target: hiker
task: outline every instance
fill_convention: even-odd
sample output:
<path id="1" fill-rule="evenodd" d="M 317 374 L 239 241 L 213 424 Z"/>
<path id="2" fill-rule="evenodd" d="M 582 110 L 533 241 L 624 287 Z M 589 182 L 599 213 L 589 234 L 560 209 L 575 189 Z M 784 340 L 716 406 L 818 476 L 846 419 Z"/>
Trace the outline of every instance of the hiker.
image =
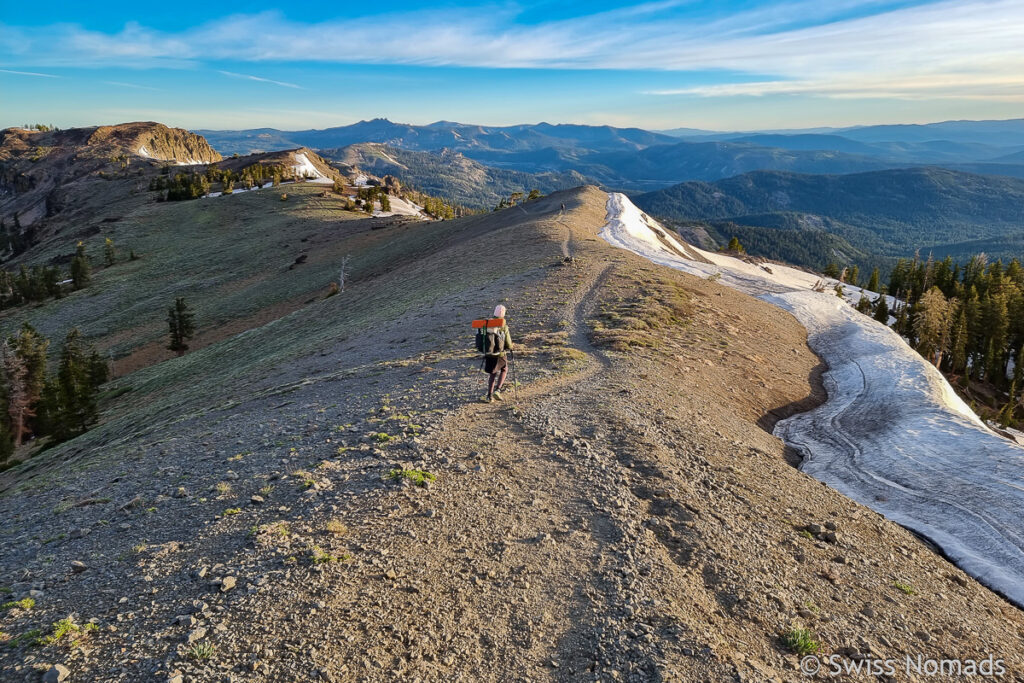
<path id="1" fill-rule="evenodd" d="M 506 351 L 512 351 L 513 347 L 509 329 L 504 320 L 506 310 L 505 306 L 499 304 L 494 310 L 492 318 L 488 318 L 484 333 L 484 338 L 493 336 L 489 343 L 479 350 L 484 351 L 483 370 L 489 374 L 488 383 L 488 393 L 483 400 L 489 403 L 496 399 L 502 402 L 503 398 L 500 392 L 504 384 L 508 370 Z M 495 325 L 500 319 L 500 326 Z"/>

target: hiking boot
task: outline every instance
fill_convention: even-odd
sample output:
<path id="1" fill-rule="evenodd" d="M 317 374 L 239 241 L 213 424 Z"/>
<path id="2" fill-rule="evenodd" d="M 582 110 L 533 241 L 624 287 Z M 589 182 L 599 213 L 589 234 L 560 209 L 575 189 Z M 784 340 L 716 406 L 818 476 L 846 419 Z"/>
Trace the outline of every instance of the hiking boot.
<path id="1" fill-rule="evenodd" d="M 496 390 L 493 394 L 493 398 L 498 401 L 504 401 L 503 397 L 501 393 L 497 391 Z"/>
<path id="2" fill-rule="evenodd" d="M 488 403 L 494 402 L 491 395 L 487 395 L 481 398 L 482 403 L 483 402 Z"/>

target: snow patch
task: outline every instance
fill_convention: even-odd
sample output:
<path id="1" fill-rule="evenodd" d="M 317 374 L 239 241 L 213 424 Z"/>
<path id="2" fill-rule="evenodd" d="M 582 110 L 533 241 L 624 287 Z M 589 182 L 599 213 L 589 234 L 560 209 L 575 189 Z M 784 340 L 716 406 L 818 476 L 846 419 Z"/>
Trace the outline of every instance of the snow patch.
<path id="1" fill-rule="evenodd" d="M 291 166 L 296 175 L 300 177 L 310 178 L 309 182 L 324 184 L 333 184 L 333 180 L 322 173 L 309 159 L 305 153 L 295 153 L 293 159 L 297 163 Z"/>
<path id="2" fill-rule="evenodd" d="M 153 157 L 147 149 L 145 145 L 142 145 L 137 152 L 139 156 L 147 158 Z"/>
<path id="3" fill-rule="evenodd" d="M 412 202 L 399 197 L 389 196 L 391 210 L 387 212 L 376 210 L 373 215 L 382 217 L 398 215 L 405 216 L 410 216 L 420 218 L 427 218 L 422 207 Z"/>
<path id="4" fill-rule="evenodd" d="M 821 278 L 797 269 L 771 264 L 771 274 L 756 264 L 686 246 L 674 238 L 660 239 L 657 231 L 671 234 L 636 208 L 623 194 L 609 194 L 608 221 L 599 235 L 611 244 L 638 254 L 654 262 L 700 276 L 716 276 L 721 283 L 766 300 L 792 313 L 808 330 L 808 344 L 829 366 L 823 377 L 828 397 L 822 406 L 779 422 L 774 433 L 805 456 L 801 469 L 844 494 L 931 539 L 964 570 L 1024 607 L 1024 458 L 1024 449 L 992 433 L 957 395 L 942 375 L 892 330 L 853 309 L 831 291 L 812 291 Z M 711 262 L 705 263 L 685 257 L 689 249 Z"/>

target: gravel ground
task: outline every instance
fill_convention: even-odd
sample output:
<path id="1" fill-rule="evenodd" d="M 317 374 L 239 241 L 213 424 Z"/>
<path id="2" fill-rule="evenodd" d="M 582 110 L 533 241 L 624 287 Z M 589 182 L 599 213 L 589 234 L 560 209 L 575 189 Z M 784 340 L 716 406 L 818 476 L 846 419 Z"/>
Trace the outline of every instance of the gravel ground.
<path id="1" fill-rule="evenodd" d="M 6 608 L 0 618 L 0 680 L 35 681 L 66 666 L 68 681 L 800 681 L 799 658 L 782 640 L 791 629 L 807 628 L 827 654 L 853 661 L 869 658 L 1004 659 L 1007 680 L 1024 681 L 1024 616 L 903 529 L 799 472 L 770 429 L 777 419 L 820 402 L 819 365 L 798 322 L 778 309 L 705 280 L 662 269 L 598 241 L 606 195 L 589 187 L 531 206 L 533 231 L 496 231 L 498 251 L 513 260 L 529 249 L 551 250 L 546 264 L 520 274 L 481 279 L 425 310 L 411 311 L 239 388 L 235 405 L 160 426 L 129 443 L 86 455 L 63 475 L 4 482 L 0 584 L 13 600 L 33 597 L 32 609 Z M 482 404 L 483 381 L 466 323 L 500 301 L 508 305 L 520 387 L 500 403 Z M 32 644 L 65 617 L 78 627 L 50 644 Z M 902 670 L 889 680 L 936 680 Z"/>

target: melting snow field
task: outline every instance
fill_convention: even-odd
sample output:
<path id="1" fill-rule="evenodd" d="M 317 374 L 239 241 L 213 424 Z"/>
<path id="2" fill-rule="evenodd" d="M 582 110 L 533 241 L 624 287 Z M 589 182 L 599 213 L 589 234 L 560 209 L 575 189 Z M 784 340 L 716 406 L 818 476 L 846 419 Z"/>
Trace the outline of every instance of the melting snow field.
<path id="1" fill-rule="evenodd" d="M 654 262 L 701 276 L 717 276 L 721 283 L 766 300 L 792 313 L 807 328 L 809 346 L 829 367 L 823 378 L 829 398 L 817 409 L 779 421 L 774 433 L 804 456 L 801 469 L 853 499 L 932 540 L 964 570 L 1024 607 L 1024 449 L 990 432 L 955 393 L 943 376 L 892 330 L 853 309 L 832 292 L 811 291 L 817 282 L 836 283 L 796 269 L 772 264 L 768 268 L 697 249 L 682 242 L 634 206 L 623 194 L 609 194 L 607 221 L 599 236 L 614 246 L 632 251 Z"/>
<path id="2" fill-rule="evenodd" d="M 292 167 L 296 174 L 300 177 L 307 177 L 311 179 L 307 182 L 325 184 L 333 184 L 334 181 L 326 176 L 321 172 L 312 163 L 304 153 L 295 153 L 294 158 L 296 163 Z"/>

